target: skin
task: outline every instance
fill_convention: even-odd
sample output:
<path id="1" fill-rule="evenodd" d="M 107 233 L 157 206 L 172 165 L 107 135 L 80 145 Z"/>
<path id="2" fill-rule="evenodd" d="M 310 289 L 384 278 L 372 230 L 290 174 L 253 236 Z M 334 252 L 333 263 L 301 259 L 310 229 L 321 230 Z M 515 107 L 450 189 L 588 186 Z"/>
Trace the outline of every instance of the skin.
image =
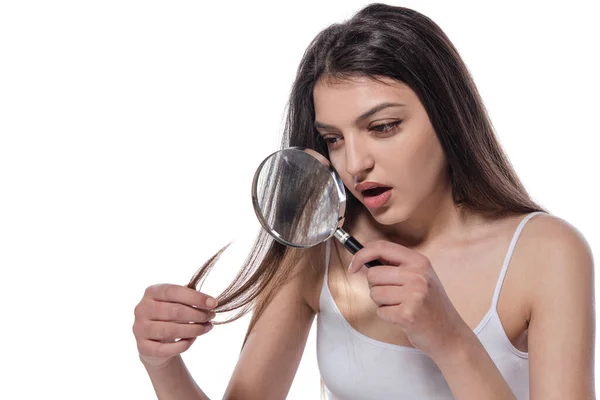
<path id="1" fill-rule="evenodd" d="M 350 81 L 332 82 L 321 79 L 314 89 L 314 98 L 316 118 L 315 126 L 328 143 L 330 158 L 347 189 L 360 200 L 362 196 L 354 187 L 357 182 L 374 181 L 393 187 L 392 198 L 384 207 L 371 211 L 371 231 L 382 231 L 388 236 L 394 236 L 400 241 L 418 243 L 446 232 L 440 231 L 457 215 L 452 203 L 450 182 L 444 154 L 425 110 L 412 90 L 405 85 L 386 78 L 382 84 L 365 77 L 357 77 Z M 398 104 L 403 106 L 390 106 L 356 123 L 355 117 L 375 108 L 383 103 Z M 442 212 L 432 212 L 442 206 Z"/>
<path id="2" fill-rule="evenodd" d="M 382 335 L 393 343 L 410 346 L 420 343 L 419 348 L 434 356 L 451 348 L 447 341 L 460 341 L 463 331 L 470 330 L 454 307 L 425 253 L 428 248 L 448 249 L 481 234 L 481 226 L 487 222 L 485 217 L 456 207 L 453 202 L 449 175 L 445 156 L 426 112 L 416 95 L 407 85 L 385 78 L 382 83 L 366 77 L 356 77 L 352 80 L 334 81 L 323 79 L 315 86 L 314 97 L 317 130 L 328 144 L 331 161 L 348 190 L 362 202 L 364 196 L 354 188 L 357 182 L 376 181 L 393 188 L 391 198 L 383 207 L 362 212 L 351 230 L 356 236 L 364 238 L 365 250 L 357 253 L 348 273 L 355 275 L 370 257 L 387 260 L 385 267 L 369 269 L 363 268 L 361 276 L 353 280 L 353 292 L 361 294 L 366 303 L 363 309 L 372 309 L 380 320 L 370 328 L 373 318 L 361 321 L 351 316 L 357 325 L 363 325 L 369 333 L 378 336 L 377 331 L 388 333 Z M 417 316 L 410 302 L 423 303 L 433 296 L 437 297 L 429 309 L 421 310 Z M 379 110 L 358 121 L 354 116 L 364 115 L 366 110 Z M 428 286 L 434 288 L 435 294 L 424 295 Z M 420 318 L 416 327 L 406 321 Z M 341 252 L 347 257 L 339 262 L 347 263 L 348 253 Z M 359 284 L 366 280 L 368 286 Z"/>
<path id="3" fill-rule="evenodd" d="M 414 92 L 401 83 L 387 80 L 386 84 L 360 76 L 348 81 L 319 81 L 314 91 L 317 130 L 335 144 L 330 150 L 331 160 L 347 188 L 361 201 L 361 195 L 354 190 L 355 183 L 370 179 L 393 187 L 393 195 L 384 208 L 359 211 L 348 230 L 366 247 L 352 256 L 336 242 L 329 268 L 329 282 L 323 282 L 323 275 L 308 258 L 295 265 L 288 281 L 278 290 L 250 332 L 223 397 L 227 399 L 285 399 L 303 354 L 309 332 L 319 311 L 319 296 L 323 284 L 328 284 L 339 309 L 356 330 L 379 341 L 420 348 L 436 362 L 457 400 L 514 399 L 512 392 L 472 330 L 487 311 L 504 256 L 513 233 L 523 215 L 494 218 L 454 206 L 444 155 L 427 115 Z M 530 400 L 595 398 L 593 358 L 595 322 L 593 304 L 593 260 L 588 244 L 575 228 L 554 216 L 538 215 L 528 222 L 515 248 L 499 299 L 498 312 L 507 336 L 515 348 L 529 352 Z M 183 286 L 162 284 L 149 287 L 136 308 L 133 328 L 140 354 L 159 399 L 209 399 L 189 373 L 180 355 L 198 337 L 209 331 L 212 306 L 206 304 L 207 295 Z M 384 108 L 356 123 L 356 118 L 382 103 L 401 103 L 405 106 Z M 373 126 L 401 121 L 395 129 L 384 134 L 375 132 Z M 375 257 L 385 261 L 385 266 L 368 269 L 362 265 Z"/>
<path id="4" fill-rule="evenodd" d="M 497 218 L 454 206 L 445 156 L 427 114 L 415 93 L 407 85 L 385 78 L 378 81 L 365 76 L 342 80 L 321 79 L 314 89 L 315 127 L 328 143 L 331 161 L 348 190 L 364 204 L 362 195 L 354 187 L 357 182 L 375 181 L 392 187 L 392 196 L 385 206 L 375 209 L 362 209 L 349 231 L 366 246 L 352 258 L 337 242 L 339 257 L 333 252 L 329 286 L 338 307 L 356 330 L 377 340 L 421 349 L 436 362 L 444 374 L 456 398 L 513 398 L 513 394 L 472 331 L 487 311 L 503 258 L 514 231 L 524 214 Z M 501 292 L 498 311 L 509 340 L 518 350 L 530 352 L 530 376 L 531 398 L 593 398 L 593 283 L 593 264 L 588 244 L 573 227 L 555 217 L 540 215 L 531 220 L 522 233 Z M 551 279 L 572 284 L 564 293 L 575 300 L 568 307 L 553 300 L 556 308 L 551 311 L 544 299 L 556 297 L 556 287 L 531 287 L 538 279 L 534 266 L 553 264 L 557 270 Z M 556 350 L 573 342 L 565 323 L 576 312 L 583 341 L 568 357 Z M 539 253 L 542 237 L 563 249 L 550 261 Z M 385 266 L 368 269 L 363 264 L 376 258 L 383 259 Z M 318 299 L 316 290 L 308 300 L 318 313 Z M 361 120 L 355 118 L 373 109 L 380 110 Z M 575 276 L 564 268 L 567 264 L 579 269 Z M 403 105 L 383 108 L 378 106 L 386 103 Z M 561 362 L 572 366 L 568 373 Z M 557 258 L 565 262 L 557 266 Z"/>

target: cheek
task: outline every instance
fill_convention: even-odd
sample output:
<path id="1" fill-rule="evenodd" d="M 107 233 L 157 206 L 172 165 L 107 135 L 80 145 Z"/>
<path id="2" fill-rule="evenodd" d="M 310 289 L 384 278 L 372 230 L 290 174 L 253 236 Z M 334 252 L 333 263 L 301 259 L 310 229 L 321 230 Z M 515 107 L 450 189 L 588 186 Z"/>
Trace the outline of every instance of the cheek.
<path id="1" fill-rule="evenodd" d="M 329 158 L 331 164 L 338 174 L 342 179 L 345 185 L 349 179 L 352 181 L 353 178 L 346 172 L 345 165 L 345 156 L 339 151 L 335 151 L 337 152 L 330 153 Z"/>
<path id="2" fill-rule="evenodd" d="M 421 152 L 427 155 L 423 157 L 424 165 L 429 170 L 435 173 L 439 173 L 445 163 L 445 156 L 435 133 L 432 131 L 428 137 L 428 140 L 424 141 Z"/>
<path id="3" fill-rule="evenodd" d="M 444 171 L 445 161 L 444 153 L 434 132 L 430 132 L 426 135 L 426 139 L 421 141 L 414 146 L 413 150 L 410 154 L 410 163 L 409 167 L 411 172 L 409 177 L 414 185 L 418 187 L 427 188 L 437 182 Z"/>
<path id="4" fill-rule="evenodd" d="M 445 164 L 445 157 L 434 130 L 414 130 L 410 135 L 404 136 L 402 141 L 386 149 L 381 149 L 379 161 L 381 168 L 387 171 L 393 171 L 393 175 L 387 175 L 396 185 L 398 189 L 405 191 L 404 195 L 417 195 L 435 185 Z"/>

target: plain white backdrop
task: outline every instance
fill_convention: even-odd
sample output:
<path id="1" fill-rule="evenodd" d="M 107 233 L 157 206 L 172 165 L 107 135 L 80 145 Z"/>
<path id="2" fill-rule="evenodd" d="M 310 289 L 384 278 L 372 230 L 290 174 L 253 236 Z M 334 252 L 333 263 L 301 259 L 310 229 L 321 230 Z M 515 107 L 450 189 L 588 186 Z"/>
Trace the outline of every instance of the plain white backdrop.
<path id="1" fill-rule="evenodd" d="M 139 361 L 132 331 L 133 310 L 148 285 L 161 282 L 185 284 L 204 260 L 231 239 L 235 247 L 220 260 L 204 291 L 215 296 L 235 274 L 258 228 L 251 206 L 250 185 L 253 172 L 262 158 L 278 148 L 285 106 L 298 63 L 309 41 L 324 27 L 349 17 L 366 3 L 361 1 L 246 2 L 156 1 L 1 1 L 0 5 L 0 255 L 1 359 L 4 366 L 0 387 L 0 399 L 152 399 L 152 387 Z M 459 50 L 478 85 L 501 142 L 530 194 L 551 212 L 575 225 L 586 237 L 597 257 L 600 252 L 597 176 L 600 166 L 598 150 L 599 30 L 592 2 L 470 2 L 440 0 L 391 2 L 421 11 L 439 24 Z M 248 321 L 248 317 L 227 326 L 217 326 L 183 355 L 198 383 L 212 399 L 221 397 L 237 358 Z M 314 336 L 312 332 L 288 399 L 318 399 L 319 377 L 315 356 Z"/>

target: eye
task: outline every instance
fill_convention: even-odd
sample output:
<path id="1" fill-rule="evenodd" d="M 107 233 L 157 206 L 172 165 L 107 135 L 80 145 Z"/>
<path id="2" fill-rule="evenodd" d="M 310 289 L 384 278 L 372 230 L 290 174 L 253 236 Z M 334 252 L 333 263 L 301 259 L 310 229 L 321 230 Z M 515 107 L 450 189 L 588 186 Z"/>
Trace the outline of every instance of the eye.
<path id="1" fill-rule="evenodd" d="M 335 149 L 340 146 L 340 142 L 343 138 L 342 136 L 329 134 L 329 135 L 325 134 L 321 135 L 322 134 L 317 134 L 317 140 L 321 147 L 324 147 L 324 150 L 330 151 Z"/>
<path id="2" fill-rule="evenodd" d="M 391 132 L 401 124 L 402 120 L 397 120 L 399 121 L 395 121 L 387 123 L 375 125 L 369 128 L 370 131 L 373 131 L 383 133 Z"/>
<path id="3" fill-rule="evenodd" d="M 339 143 L 342 138 L 343 137 L 335 136 L 323 136 L 323 139 L 326 144 L 328 148 L 332 149 L 336 147 Z"/>

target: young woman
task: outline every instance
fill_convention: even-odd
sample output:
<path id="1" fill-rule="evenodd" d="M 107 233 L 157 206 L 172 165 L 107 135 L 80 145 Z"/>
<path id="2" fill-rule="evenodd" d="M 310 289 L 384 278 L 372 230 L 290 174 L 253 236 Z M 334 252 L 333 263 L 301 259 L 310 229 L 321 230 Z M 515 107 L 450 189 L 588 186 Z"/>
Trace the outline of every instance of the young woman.
<path id="1" fill-rule="evenodd" d="M 360 11 L 346 23 L 329 26 L 313 40 L 301 61 L 290 99 L 283 145 L 313 148 L 328 158 L 340 175 L 349 195 L 344 228 L 366 246 L 353 256 L 333 240 L 311 249 L 290 249 L 261 235 L 238 277 L 216 301 L 194 288 L 207 274 L 218 255 L 201 268 L 188 287 L 164 284 L 149 287 L 135 310 L 134 331 L 142 361 L 160 399 L 207 399 L 189 374 L 180 356 L 197 337 L 209 331 L 216 313 L 240 309 L 235 319 L 250 310 L 254 311 L 241 354 L 225 395 L 227 399 L 285 399 L 298 366 L 315 314 L 317 318 L 317 347 L 319 368 L 330 399 L 594 399 L 594 347 L 593 260 L 588 244 L 573 226 L 549 214 L 529 198 L 498 143 L 476 88 L 458 53 L 440 28 L 426 17 L 410 9 L 374 4 Z M 363 264 L 376 258 L 385 265 L 367 269 Z"/>

